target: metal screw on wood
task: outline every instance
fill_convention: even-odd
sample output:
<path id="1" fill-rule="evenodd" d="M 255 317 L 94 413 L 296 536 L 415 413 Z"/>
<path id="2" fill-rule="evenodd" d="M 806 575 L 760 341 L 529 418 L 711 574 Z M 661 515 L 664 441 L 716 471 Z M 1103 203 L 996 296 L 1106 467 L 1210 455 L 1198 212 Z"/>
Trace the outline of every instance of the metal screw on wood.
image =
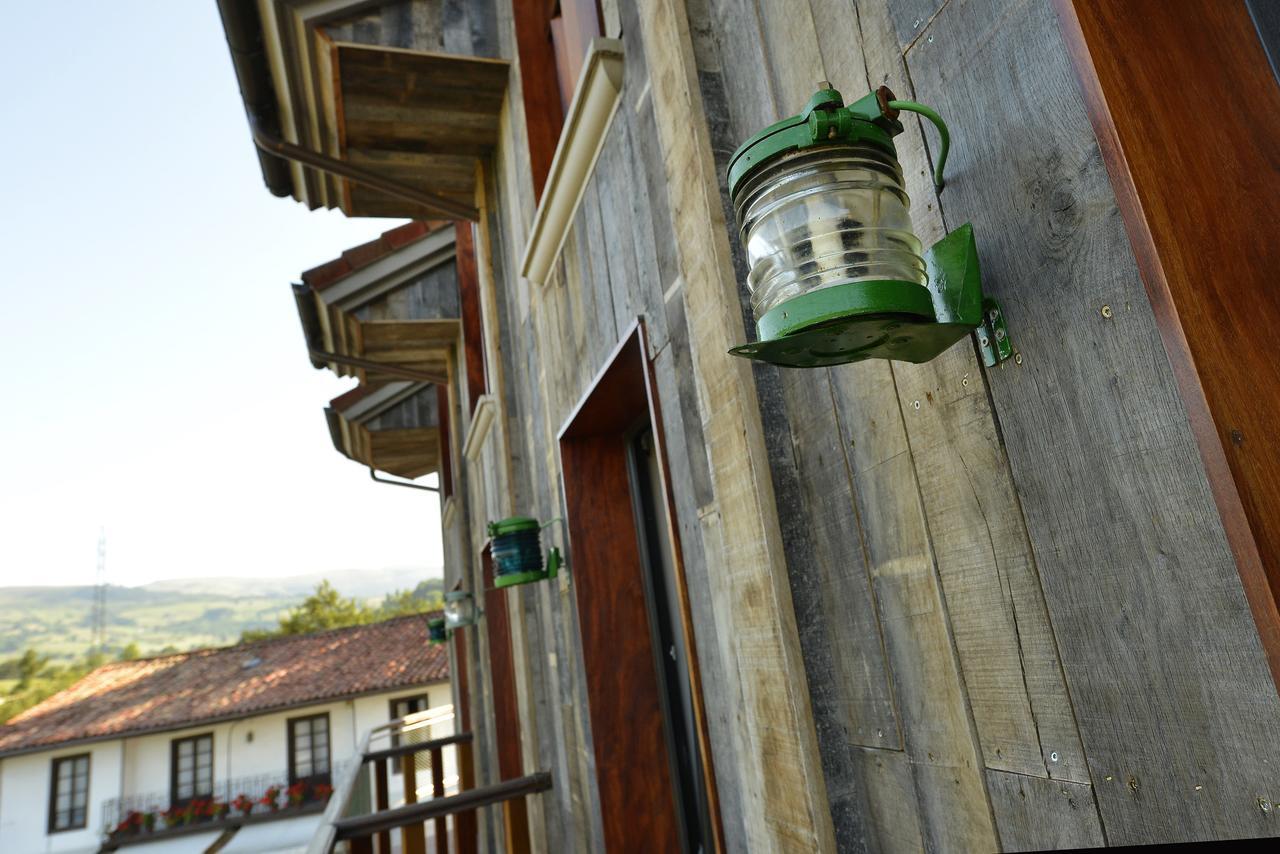
<path id="1" fill-rule="evenodd" d="M 918 28 L 922 22 L 922 18 L 917 18 L 913 23 L 913 29 L 918 29 Z"/>
<path id="2" fill-rule="evenodd" d="M 1021 353 L 1016 353 L 1014 359 L 1015 363 L 1019 365 L 1023 364 L 1023 358 Z"/>
<path id="3" fill-rule="evenodd" d="M 914 402 L 913 400 L 913 408 L 917 410 L 921 409 L 921 405 L 919 400 L 915 400 Z"/>
<path id="4" fill-rule="evenodd" d="M 1270 812 L 1272 809 L 1272 803 L 1268 799 L 1264 798 L 1260 798 L 1258 801 L 1260 807 L 1263 812 Z"/>
<path id="5" fill-rule="evenodd" d="M 1113 317 L 1113 313 L 1112 309 L 1109 304 L 1104 304 L 1101 308 L 1101 313 L 1103 317 L 1109 319 Z"/>
<path id="6" fill-rule="evenodd" d="M 1049 758 L 1051 762 L 1056 763 L 1059 761 L 1059 755 L 1056 751 L 1051 753 Z"/>

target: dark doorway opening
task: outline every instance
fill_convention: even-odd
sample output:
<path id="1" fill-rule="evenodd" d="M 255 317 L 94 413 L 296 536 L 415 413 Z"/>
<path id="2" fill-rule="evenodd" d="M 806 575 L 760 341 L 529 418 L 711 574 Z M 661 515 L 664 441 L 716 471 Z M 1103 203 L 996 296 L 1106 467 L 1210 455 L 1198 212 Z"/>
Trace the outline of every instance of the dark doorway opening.
<path id="1" fill-rule="evenodd" d="M 610 851 L 720 851 L 719 820 L 684 581 L 666 474 L 659 409 L 641 324 L 627 335 L 561 430 L 560 439 L 572 579 L 579 614 L 596 772 L 606 845 Z"/>

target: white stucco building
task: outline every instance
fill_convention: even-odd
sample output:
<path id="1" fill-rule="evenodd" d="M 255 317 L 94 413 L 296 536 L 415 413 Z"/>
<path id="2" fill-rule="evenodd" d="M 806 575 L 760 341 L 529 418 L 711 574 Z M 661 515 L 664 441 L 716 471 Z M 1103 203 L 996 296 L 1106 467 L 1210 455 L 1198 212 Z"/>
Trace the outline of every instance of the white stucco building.
<path id="1" fill-rule="evenodd" d="M 316 824 L 329 785 L 354 758 L 367 731 L 391 719 L 431 709 L 440 711 L 421 736 L 435 738 L 453 733 L 446 647 L 429 645 L 426 618 L 416 615 L 372 625 L 108 665 L 0 727 L 0 851 L 12 854 L 97 851 L 118 846 L 143 852 L 200 852 L 219 841 L 223 852 L 301 849 Z M 254 802 L 248 822 L 233 803 L 241 795 Z M 399 774 L 390 782 L 393 800 L 403 797 Z M 262 801 L 276 787 L 276 810 Z M 455 776 L 446 762 L 446 778 Z"/>

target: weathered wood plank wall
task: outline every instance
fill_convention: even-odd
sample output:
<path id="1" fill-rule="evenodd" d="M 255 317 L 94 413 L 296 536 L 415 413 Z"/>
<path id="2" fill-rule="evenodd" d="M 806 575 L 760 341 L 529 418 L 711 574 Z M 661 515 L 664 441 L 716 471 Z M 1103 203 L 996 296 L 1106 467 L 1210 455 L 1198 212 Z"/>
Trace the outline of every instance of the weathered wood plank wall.
<path id="1" fill-rule="evenodd" d="M 479 550 L 486 520 L 520 512 L 547 520 L 564 514 L 555 434 L 625 329 L 640 315 L 649 331 L 720 800 L 727 850 L 970 851 L 1275 833 L 1261 802 L 1275 800 L 1277 701 L 1134 264 L 1051 12 L 1041 0 L 658 0 L 608 5 L 626 53 L 622 100 L 550 281 L 536 289 L 515 275 L 533 210 L 516 66 L 497 155 L 484 181 L 488 216 L 477 232 L 491 390 L 503 412 L 467 473 L 468 560 Z M 753 332 L 723 176 L 729 153 L 754 130 L 798 110 L 821 78 L 853 97 L 881 83 L 940 108 L 955 137 L 948 189 L 939 197 L 930 186 L 932 140 L 913 119 L 898 142 L 919 235 L 929 243 L 968 219 L 975 222 L 988 288 L 1003 300 L 1022 361 L 987 372 L 966 340 L 927 366 L 879 363 L 803 372 L 748 367 L 723 352 Z M 546 850 L 599 850 L 601 831 L 570 558 L 566 579 L 509 592 L 527 765 L 551 769 L 556 783 L 534 812 Z M 501 56 L 510 56 L 510 9 L 500 9 L 496 31 Z"/>
<path id="2" fill-rule="evenodd" d="M 1119 844 L 1276 833 L 1274 822 L 1259 800 L 1274 798 L 1280 745 L 1260 735 L 1280 722 L 1280 706 L 1154 321 L 1052 12 L 1044 2 L 972 2 L 946 4 L 906 52 L 912 81 L 968 132 L 969 143 L 955 152 L 956 183 L 942 197 L 950 226 L 970 218 L 984 241 L 983 262 L 992 288 L 1016 323 L 1024 364 L 995 373 L 990 388 L 1042 579 L 1108 841 Z"/>

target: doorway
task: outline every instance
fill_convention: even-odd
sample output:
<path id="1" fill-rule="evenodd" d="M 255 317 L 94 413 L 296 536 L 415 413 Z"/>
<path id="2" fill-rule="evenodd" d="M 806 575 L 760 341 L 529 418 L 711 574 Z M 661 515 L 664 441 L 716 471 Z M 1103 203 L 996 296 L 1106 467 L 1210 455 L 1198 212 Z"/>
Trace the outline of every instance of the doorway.
<path id="1" fill-rule="evenodd" d="M 719 821 L 681 561 L 666 474 L 660 416 L 641 323 L 625 337 L 561 430 L 560 441 L 572 578 L 579 616 L 596 771 L 606 846 L 611 851 L 669 851 L 698 852 L 719 850 Z"/>

